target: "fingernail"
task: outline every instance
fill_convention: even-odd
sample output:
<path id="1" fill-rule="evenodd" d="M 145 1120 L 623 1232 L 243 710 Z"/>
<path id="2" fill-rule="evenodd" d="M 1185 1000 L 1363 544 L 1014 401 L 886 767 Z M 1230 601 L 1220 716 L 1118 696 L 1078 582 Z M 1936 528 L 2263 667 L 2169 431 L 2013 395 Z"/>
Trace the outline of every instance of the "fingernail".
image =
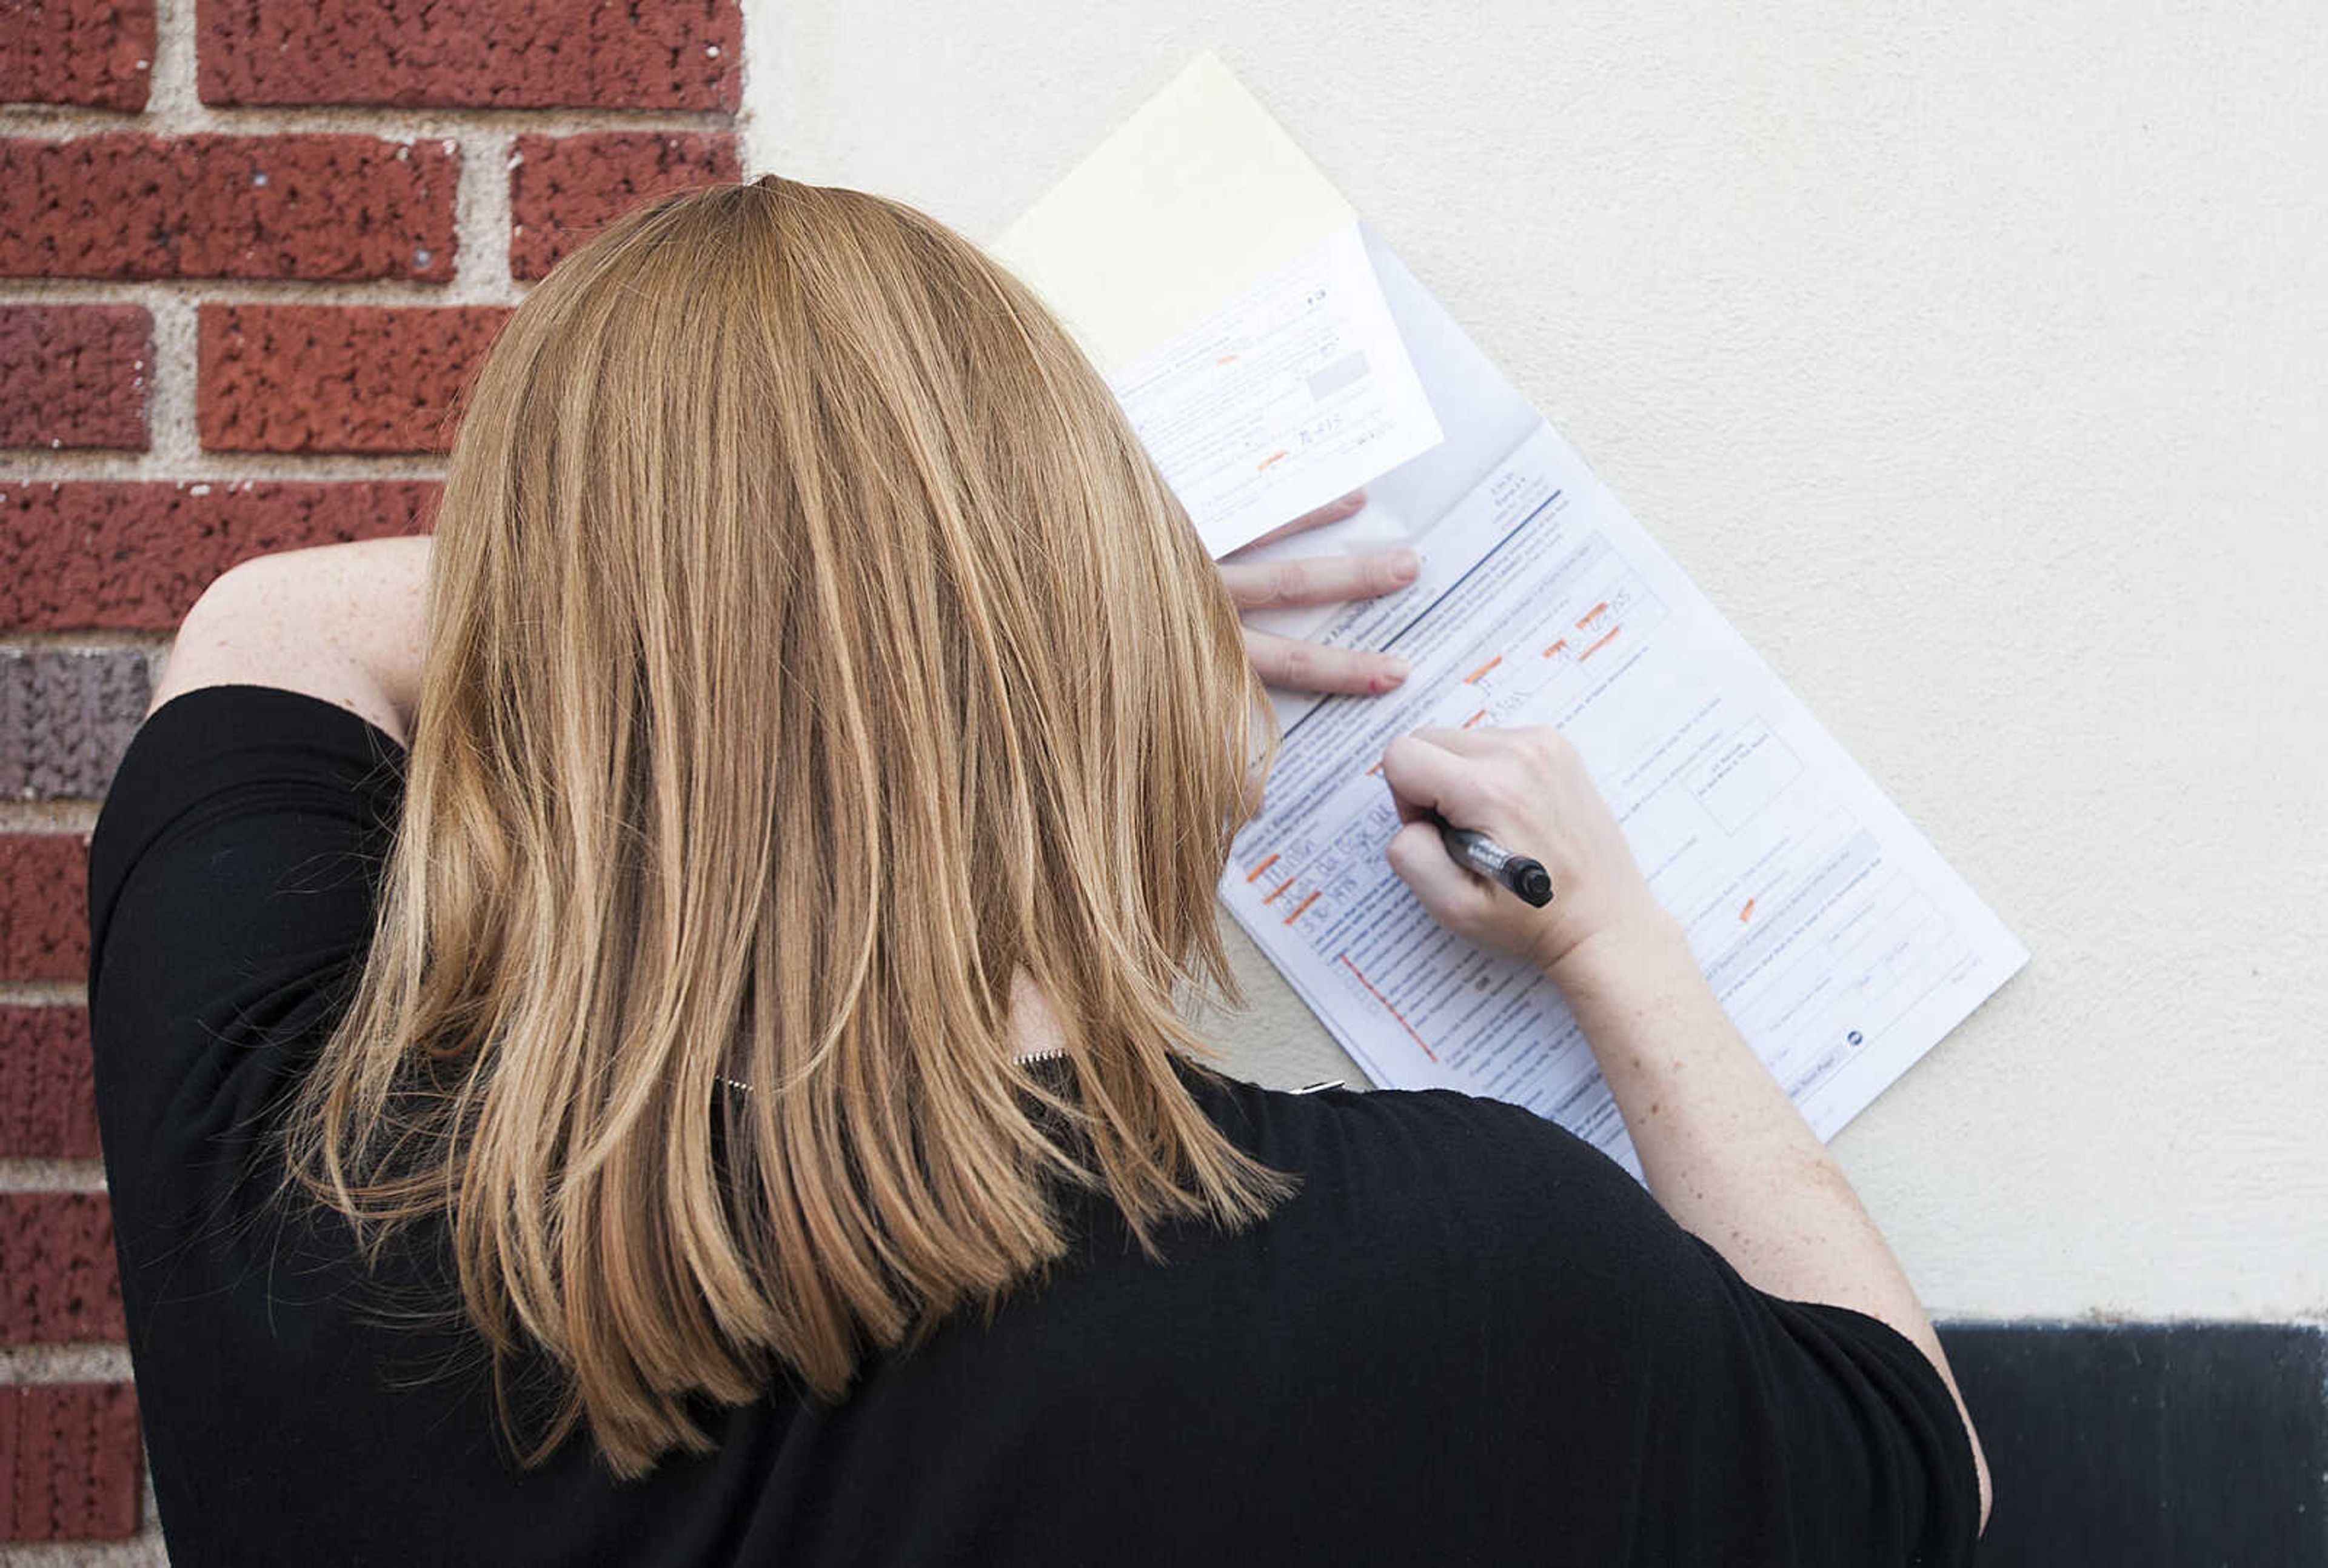
<path id="1" fill-rule="evenodd" d="M 1400 656 L 1388 656 L 1383 662 L 1383 668 L 1374 680 L 1374 690 L 1377 692 L 1385 691 L 1402 683 L 1412 671 L 1408 661 Z"/>
<path id="2" fill-rule="evenodd" d="M 1412 549 L 1402 549 L 1394 553 L 1392 563 L 1393 572 L 1402 579 L 1411 579 L 1418 574 L 1421 563 L 1417 553 Z"/>

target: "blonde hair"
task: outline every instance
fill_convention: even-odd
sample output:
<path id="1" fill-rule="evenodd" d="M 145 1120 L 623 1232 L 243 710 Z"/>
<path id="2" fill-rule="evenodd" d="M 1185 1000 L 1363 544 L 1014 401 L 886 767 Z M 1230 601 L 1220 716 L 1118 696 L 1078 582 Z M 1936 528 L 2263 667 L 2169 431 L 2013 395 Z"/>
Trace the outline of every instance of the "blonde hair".
<path id="1" fill-rule="evenodd" d="M 510 1368 L 541 1351 L 560 1379 L 554 1414 L 523 1456 L 538 1463 L 581 1422 L 621 1476 L 710 1442 L 689 1404 L 749 1401 L 788 1373 L 818 1397 L 841 1397 L 867 1353 L 909 1344 L 958 1309 L 993 1305 L 1066 1249 L 1054 1182 L 1103 1188 L 1145 1245 L 1173 1220 L 1247 1225 L 1289 1188 L 1209 1122 L 1174 1066 L 1200 1046 L 1175 1008 L 1186 984 L 1230 985 L 1213 901 L 1252 762 L 1273 743 L 1228 601 L 1193 529 L 1090 366 L 1025 286 L 944 226 L 894 201 L 771 178 L 668 199 L 625 219 L 556 269 L 514 314 L 479 376 L 452 453 L 433 549 L 425 672 L 371 951 L 348 1009 L 286 1122 L 290 1178 L 354 1223 L 371 1254 L 411 1221 L 446 1221 L 464 1310 L 491 1350 L 506 1423 Z M 1011 1057 L 1010 995 L 1021 973 L 1056 1007 L 1070 1082 L 1055 1089 Z"/>

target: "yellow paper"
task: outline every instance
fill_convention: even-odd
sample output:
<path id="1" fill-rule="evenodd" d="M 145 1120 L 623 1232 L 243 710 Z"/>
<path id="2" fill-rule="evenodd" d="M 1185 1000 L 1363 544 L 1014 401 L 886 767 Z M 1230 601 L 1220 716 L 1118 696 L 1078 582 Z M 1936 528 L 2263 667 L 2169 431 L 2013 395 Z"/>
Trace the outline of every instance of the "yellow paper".
<path id="1" fill-rule="evenodd" d="M 1215 55 L 1201 54 L 992 243 L 990 251 L 1046 298 L 1103 372 L 1111 373 L 1195 325 L 1236 295 L 1286 266 L 1356 217 L 1349 203 Z"/>

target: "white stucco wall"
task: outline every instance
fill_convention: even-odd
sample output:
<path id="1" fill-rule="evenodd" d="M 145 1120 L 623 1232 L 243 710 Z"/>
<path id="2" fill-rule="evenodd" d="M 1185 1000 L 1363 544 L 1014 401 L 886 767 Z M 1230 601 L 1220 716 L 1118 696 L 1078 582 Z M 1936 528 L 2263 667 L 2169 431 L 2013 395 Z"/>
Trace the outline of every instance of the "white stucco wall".
<path id="1" fill-rule="evenodd" d="M 746 0 L 750 166 L 896 194 L 986 240 L 1200 48 L 1215 48 L 2034 951 L 2032 966 L 1844 1133 L 1835 1147 L 1933 1308 L 1947 1314 L 2328 1316 L 2328 9 L 2308 1 L 2249 7 L 1881 7 L 1436 6 L 1261 0 L 1110 6 L 1066 0 Z M 1352 1074 L 1303 1009 L 1247 948 L 1252 1013 L 1216 1030 L 1239 1066 L 1270 1083 Z"/>

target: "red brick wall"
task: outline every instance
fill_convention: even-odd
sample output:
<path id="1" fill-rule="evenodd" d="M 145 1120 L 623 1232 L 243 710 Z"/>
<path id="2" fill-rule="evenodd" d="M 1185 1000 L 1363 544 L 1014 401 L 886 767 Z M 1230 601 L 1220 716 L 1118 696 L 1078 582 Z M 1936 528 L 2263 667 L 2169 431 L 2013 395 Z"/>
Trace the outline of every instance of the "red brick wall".
<path id="1" fill-rule="evenodd" d="M 679 186 L 735 177 L 744 51 L 735 0 L 0 0 L 0 1560 L 18 1543 L 82 1543 L 75 1561 L 155 1560 L 97 1136 L 87 1047 L 85 838 L 181 615 L 217 573 L 251 554 L 427 527 L 455 397 L 511 307 L 579 239 L 638 200 Z"/>

